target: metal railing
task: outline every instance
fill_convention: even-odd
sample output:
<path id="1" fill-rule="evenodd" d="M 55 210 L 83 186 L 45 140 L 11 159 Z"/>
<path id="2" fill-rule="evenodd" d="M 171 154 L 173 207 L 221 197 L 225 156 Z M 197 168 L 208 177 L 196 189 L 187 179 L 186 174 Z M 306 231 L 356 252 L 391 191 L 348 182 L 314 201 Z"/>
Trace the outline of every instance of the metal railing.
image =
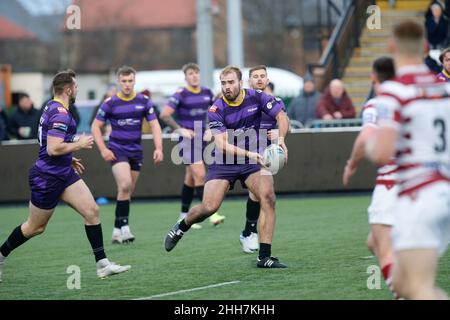
<path id="1" fill-rule="evenodd" d="M 366 10 L 368 6 L 376 2 L 372 0 L 352 0 L 346 1 L 344 9 L 325 49 L 318 63 L 313 63 L 308 65 L 308 69 L 314 76 L 319 90 L 322 91 L 328 84 L 331 79 L 342 77 L 344 70 L 348 63 L 354 49 L 360 46 L 359 39 L 364 26 Z M 326 1 L 331 6 L 331 0 Z"/>

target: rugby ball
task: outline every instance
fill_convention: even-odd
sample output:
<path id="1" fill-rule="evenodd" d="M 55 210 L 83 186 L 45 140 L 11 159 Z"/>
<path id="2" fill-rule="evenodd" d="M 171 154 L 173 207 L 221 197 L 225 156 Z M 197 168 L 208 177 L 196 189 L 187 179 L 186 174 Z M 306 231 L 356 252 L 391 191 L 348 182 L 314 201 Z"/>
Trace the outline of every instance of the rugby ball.
<path id="1" fill-rule="evenodd" d="M 275 174 L 284 167 L 285 162 L 286 158 L 285 152 L 281 146 L 274 144 L 272 144 L 266 148 L 265 149 L 263 153 L 263 162 L 264 164 L 269 170 L 272 174 Z"/>

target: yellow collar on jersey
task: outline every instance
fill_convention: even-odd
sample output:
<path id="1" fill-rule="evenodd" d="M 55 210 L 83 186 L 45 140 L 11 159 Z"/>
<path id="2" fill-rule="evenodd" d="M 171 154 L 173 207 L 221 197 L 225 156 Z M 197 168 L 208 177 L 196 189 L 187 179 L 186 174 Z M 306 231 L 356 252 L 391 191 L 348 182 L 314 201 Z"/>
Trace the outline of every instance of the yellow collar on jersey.
<path id="1" fill-rule="evenodd" d="M 447 69 L 443 69 L 442 72 L 449 80 L 450 78 L 449 72 L 448 74 L 446 70 Z"/>
<path id="2" fill-rule="evenodd" d="M 195 94 L 199 94 L 201 92 L 201 88 L 200 86 L 196 88 L 192 87 L 188 85 L 187 84 L 186 89 L 190 92 Z"/>
<path id="3" fill-rule="evenodd" d="M 69 109 L 69 105 L 68 105 L 63 101 L 60 99 L 56 98 L 52 99 L 57 102 L 58 102 L 63 105 L 63 107 L 67 109 L 67 110 Z"/>
<path id="4" fill-rule="evenodd" d="M 227 100 L 225 96 L 223 96 L 223 100 L 230 106 L 233 107 L 240 106 L 244 100 L 246 95 L 245 91 L 246 90 L 242 89 L 242 99 L 236 102 L 232 103 L 231 103 Z"/>
<path id="5" fill-rule="evenodd" d="M 124 101 L 129 101 L 133 100 L 136 96 L 136 92 L 132 91 L 134 92 L 129 96 L 131 97 L 125 97 L 121 91 L 117 94 L 117 96 L 118 98 Z"/>

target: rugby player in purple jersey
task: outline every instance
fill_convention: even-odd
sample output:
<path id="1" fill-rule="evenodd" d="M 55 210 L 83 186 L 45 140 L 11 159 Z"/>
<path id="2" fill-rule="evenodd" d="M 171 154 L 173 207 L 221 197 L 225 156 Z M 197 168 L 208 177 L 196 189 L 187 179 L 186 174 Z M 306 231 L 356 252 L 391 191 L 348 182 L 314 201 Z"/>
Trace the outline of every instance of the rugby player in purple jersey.
<path id="1" fill-rule="evenodd" d="M 129 225 L 130 203 L 131 197 L 138 179 L 143 162 L 143 149 L 141 144 L 142 124 L 144 117 L 148 122 L 152 131 L 155 149 L 153 155 L 155 165 L 163 160 L 161 129 L 155 114 L 152 101 L 146 96 L 134 91 L 136 71 L 132 67 L 124 66 L 118 69 L 117 74 L 120 92 L 104 101 L 99 110 L 91 128 L 97 146 L 104 160 L 111 164 L 113 175 L 117 185 L 117 199 L 115 213 L 115 223 L 112 235 L 112 243 L 129 243 L 134 241 L 135 237 L 131 232 Z M 112 129 L 107 146 L 104 141 L 101 130 L 108 119 Z"/>
<path id="2" fill-rule="evenodd" d="M 99 214 L 99 209 L 89 189 L 79 175 L 85 170 L 80 160 L 72 156 L 72 152 L 84 149 L 91 149 L 93 145 L 93 138 L 84 134 L 76 136 L 76 123 L 69 111 L 69 104 L 74 104 L 77 93 L 77 85 L 75 72 L 68 70 L 59 73 L 52 79 L 52 85 L 54 92 L 54 98 L 48 102 L 43 111 L 38 128 L 39 154 L 36 162 L 29 172 L 29 183 L 31 191 L 31 199 L 29 203 L 29 216 L 26 222 L 16 227 L 0 248 L 0 282 L 2 277 L 2 267 L 7 256 L 15 249 L 36 235 L 43 233 L 59 201 L 62 200 L 76 210 L 84 219 L 86 233 L 95 257 L 98 277 L 102 278 L 127 271 L 131 266 L 121 266 L 109 261 L 104 251 L 102 229 Z"/>
<path id="3" fill-rule="evenodd" d="M 207 113 L 209 108 L 213 102 L 213 94 L 210 89 L 200 85 L 201 74 L 199 66 L 194 63 L 188 63 L 181 68 L 185 76 L 186 86 L 178 89 L 170 98 L 168 102 L 162 111 L 160 117 L 172 130 L 180 135 L 180 141 L 179 146 L 182 159 L 185 166 L 185 175 L 181 195 L 181 207 L 180 220 L 186 216 L 192 202 L 195 192 L 199 200 L 202 201 L 205 181 L 205 166 L 203 162 L 203 153 L 206 143 L 203 138 L 205 132 L 207 120 Z M 210 222 L 214 225 L 220 224 L 226 218 L 216 212 L 210 218 Z M 201 224 L 195 224 L 191 226 L 194 230 L 201 228 Z M 172 117 L 176 115 L 177 121 Z"/>
<path id="4" fill-rule="evenodd" d="M 190 209 L 188 215 L 171 229 L 165 237 L 165 251 L 171 251 L 191 225 L 202 221 L 217 211 L 223 201 L 227 191 L 233 187 L 237 179 L 252 192 L 260 202 L 261 212 L 259 221 L 260 245 L 257 267 L 264 268 L 284 268 L 288 267 L 270 254 L 275 223 L 275 196 L 273 182 L 273 177 L 262 164 L 262 157 L 258 152 L 258 132 L 260 127 L 262 113 L 266 113 L 278 120 L 279 136 L 277 143 L 285 150 L 287 160 L 287 149 L 284 140 L 289 128 L 289 121 L 283 109 L 284 105 L 282 101 L 259 90 L 242 89 L 242 71 L 234 66 L 228 66 L 222 70 L 220 76 L 221 86 L 223 97 L 215 102 L 208 110 L 209 127 L 213 133 L 216 147 L 214 160 L 209 164 L 202 203 Z"/>
<path id="5" fill-rule="evenodd" d="M 243 252 L 248 253 L 255 253 L 259 248 L 259 241 L 258 237 L 257 224 L 260 212 L 260 206 L 256 196 L 249 191 L 249 194 L 246 205 L 246 220 L 244 228 L 239 237 Z M 267 67 L 264 65 L 258 65 L 249 69 L 249 75 L 248 84 L 251 89 L 263 91 L 269 95 L 273 95 L 273 89 L 269 87 L 269 79 L 267 73 Z M 267 144 L 270 144 L 272 138 L 276 139 L 277 130 L 277 119 L 265 113 L 262 113 L 261 120 L 260 129 L 267 130 Z"/>

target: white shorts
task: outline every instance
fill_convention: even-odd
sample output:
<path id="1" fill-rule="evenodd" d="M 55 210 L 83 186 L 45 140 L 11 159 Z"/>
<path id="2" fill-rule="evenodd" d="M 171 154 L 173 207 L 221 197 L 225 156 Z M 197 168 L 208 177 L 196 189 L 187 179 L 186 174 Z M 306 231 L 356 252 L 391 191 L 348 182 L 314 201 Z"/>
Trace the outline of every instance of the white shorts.
<path id="1" fill-rule="evenodd" d="M 402 196 L 398 198 L 395 204 L 395 223 L 392 232 L 392 237 L 394 250 L 398 251 L 412 249 L 437 249 L 440 256 L 444 253 L 448 245 L 450 238 L 450 183 L 444 181 L 434 183 L 424 187 L 418 191 L 414 199 L 407 195 Z"/>
<path id="2" fill-rule="evenodd" d="M 369 224 L 373 224 L 394 225 L 394 218 L 393 205 L 397 198 L 398 189 L 397 185 L 389 189 L 383 185 L 376 185 L 373 192 L 372 196 L 372 200 L 370 205 L 368 209 Z"/>

